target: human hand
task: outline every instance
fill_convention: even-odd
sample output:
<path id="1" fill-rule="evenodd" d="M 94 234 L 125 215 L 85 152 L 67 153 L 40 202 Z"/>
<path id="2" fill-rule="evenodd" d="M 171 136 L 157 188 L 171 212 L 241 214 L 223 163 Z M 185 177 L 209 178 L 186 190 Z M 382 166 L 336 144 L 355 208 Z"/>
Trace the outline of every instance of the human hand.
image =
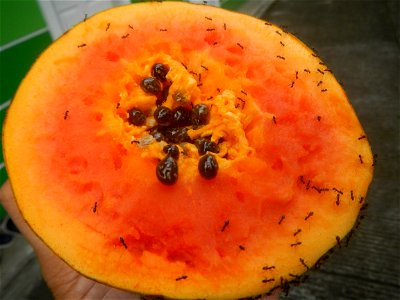
<path id="1" fill-rule="evenodd" d="M 11 218 L 22 234 L 32 246 L 38 258 L 44 278 L 56 299 L 99 299 L 103 300 L 112 299 L 151 299 L 152 297 L 142 296 L 113 288 L 89 279 L 80 274 L 69 266 L 49 249 L 33 232 L 24 220 L 16 204 L 9 182 L 7 181 L 0 189 L 0 202 L 6 210 Z M 261 300 L 275 300 L 279 299 L 279 293 L 275 292 L 272 296 Z"/>
<path id="2" fill-rule="evenodd" d="M 17 207 L 15 201 L 9 182 L 8 181 L 0 188 L 0 199 L 1 203 L 6 210 L 21 233 L 32 246 L 36 254 L 40 264 L 43 276 L 56 299 L 111 299 L 142 299 L 139 295 L 112 288 L 87 278 L 83 276 L 69 266 L 49 249 L 33 232 L 24 220 Z"/>

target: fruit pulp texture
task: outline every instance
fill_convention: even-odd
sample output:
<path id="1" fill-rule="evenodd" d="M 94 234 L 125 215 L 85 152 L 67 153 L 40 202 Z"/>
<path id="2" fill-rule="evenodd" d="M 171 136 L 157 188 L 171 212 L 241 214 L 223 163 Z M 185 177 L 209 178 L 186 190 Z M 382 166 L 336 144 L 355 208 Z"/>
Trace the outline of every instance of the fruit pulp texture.
<path id="1" fill-rule="evenodd" d="M 354 221 L 360 204 L 350 198 L 351 193 L 357 200 L 365 194 L 365 187 L 356 184 L 361 175 L 368 179 L 368 172 L 359 172 L 370 160 L 366 148 L 362 152 L 365 164 L 361 166 L 358 156 L 360 132 L 353 132 L 359 125 L 342 91 L 328 71 L 322 70 L 317 59 L 300 46 L 291 55 L 283 51 L 280 41 L 285 33 L 275 34 L 272 30 L 269 49 L 256 44 L 261 43 L 245 34 L 239 39 L 227 33 L 221 23 L 221 31 L 203 31 L 195 38 L 189 29 L 178 35 L 163 36 L 166 31 L 154 30 L 149 40 L 149 30 L 138 31 L 135 39 L 121 38 L 121 34 L 99 28 L 105 38 L 88 41 L 85 47 L 79 47 L 79 56 L 56 60 L 58 80 L 53 89 L 41 90 L 44 99 L 54 99 L 53 103 L 37 102 L 38 108 L 30 118 L 40 128 L 30 136 L 36 155 L 37 174 L 59 185 L 46 191 L 47 199 L 58 199 L 50 203 L 103 237 L 104 247 L 124 248 L 133 255 L 129 258 L 136 263 L 148 253 L 154 253 L 173 263 L 182 263 L 208 275 L 213 273 L 222 265 L 237 270 L 246 265 L 246 256 L 241 255 L 244 249 L 261 262 L 269 252 L 276 262 L 293 259 L 290 263 L 282 263 L 280 267 L 299 263 L 299 251 L 310 252 L 311 264 L 325 250 L 334 244 L 336 236 L 343 236 Z M 132 126 L 127 120 L 127 112 L 134 106 L 151 115 L 156 98 L 144 92 L 139 83 L 151 73 L 151 66 L 160 62 L 170 66 L 169 78 L 172 82 L 164 105 L 172 106 L 174 94 L 194 104 L 205 103 L 210 105 L 210 123 L 187 132 L 193 138 L 211 135 L 211 141 L 224 140 L 216 157 L 219 164 L 218 176 L 211 180 L 202 179 L 197 169 L 199 154 L 195 146 L 178 145 L 186 152 L 178 159 L 179 179 L 174 186 L 163 186 L 155 176 L 156 164 L 165 156 L 162 143 L 137 144 L 147 132 L 151 118 L 147 118 L 144 127 Z M 323 250 L 312 252 L 316 235 L 326 237 Z M 343 217 L 343 226 L 333 234 L 329 230 L 336 222 L 337 214 Z M 286 39 L 285 47 L 295 46 L 294 39 Z M 337 206 L 337 194 L 334 189 L 342 191 L 341 202 Z M 173 32 L 179 29 L 173 22 L 166 27 Z M 295 249 L 301 242 L 303 251 Z M 294 257 L 286 257 L 283 253 L 292 253 Z M 302 233 L 294 235 L 300 227 Z"/>

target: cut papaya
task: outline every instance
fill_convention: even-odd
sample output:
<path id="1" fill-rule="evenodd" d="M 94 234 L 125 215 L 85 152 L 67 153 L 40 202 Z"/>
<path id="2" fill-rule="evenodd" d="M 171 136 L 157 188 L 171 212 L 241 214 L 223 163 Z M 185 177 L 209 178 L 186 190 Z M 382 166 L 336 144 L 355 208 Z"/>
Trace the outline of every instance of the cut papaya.
<path id="1" fill-rule="evenodd" d="M 29 225 L 55 253 L 83 275 L 112 286 L 140 293 L 176 298 L 240 298 L 265 293 L 279 286 L 283 288 L 314 265 L 323 254 L 343 239 L 353 226 L 364 202 L 373 171 L 373 158 L 367 138 L 343 90 L 328 67 L 307 47 L 290 34 L 272 24 L 247 16 L 212 7 L 174 2 L 155 2 L 125 6 L 105 11 L 81 23 L 60 38 L 41 55 L 21 84 L 10 107 L 3 134 L 6 165 L 19 208 Z"/>

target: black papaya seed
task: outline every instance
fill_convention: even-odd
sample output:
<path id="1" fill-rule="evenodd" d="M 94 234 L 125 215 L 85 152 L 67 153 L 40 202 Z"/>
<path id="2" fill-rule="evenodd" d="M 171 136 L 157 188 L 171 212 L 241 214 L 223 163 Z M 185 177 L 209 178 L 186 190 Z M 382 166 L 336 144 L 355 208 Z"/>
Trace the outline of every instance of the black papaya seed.
<path id="1" fill-rule="evenodd" d="M 200 139 L 196 139 L 194 143 L 198 150 L 198 152 L 200 155 L 204 155 L 207 151 L 215 153 L 217 153 L 220 151 L 219 147 L 216 143 L 205 138 L 198 138 Z"/>
<path id="2" fill-rule="evenodd" d="M 173 118 L 173 114 L 171 110 L 167 107 L 163 106 L 158 106 L 154 113 L 154 117 L 159 126 L 170 126 L 172 122 Z"/>
<path id="3" fill-rule="evenodd" d="M 153 77 L 154 77 L 161 81 L 165 81 L 166 79 L 166 75 L 167 75 L 169 71 L 169 67 L 168 66 L 161 63 L 157 63 L 152 66 L 152 70 L 151 72 Z"/>
<path id="4" fill-rule="evenodd" d="M 152 129 L 151 129 L 150 133 L 154 138 L 156 141 L 160 141 L 165 139 L 165 138 L 161 130 L 157 127 L 156 127 Z"/>
<path id="5" fill-rule="evenodd" d="M 168 155 L 166 157 L 159 162 L 156 169 L 156 173 L 157 177 L 161 183 L 168 185 L 172 185 L 173 184 L 177 181 L 178 177 L 178 166 L 176 161 L 172 156 Z"/>
<path id="6" fill-rule="evenodd" d="M 175 159 L 177 160 L 179 157 L 180 151 L 179 153 L 179 148 L 174 144 L 169 144 L 163 147 L 164 154 L 165 153 L 171 156 Z"/>
<path id="7" fill-rule="evenodd" d="M 141 87 L 145 92 L 153 94 L 157 94 L 161 92 L 162 88 L 160 81 L 153 77 L 146 77 L 148 78 L 144 78 L 141 83 Z"/>
<path id="8" fill-rule="evenodd" d="M 219 168 L 218 163 L 214 155 L 210 154 L 206 154 L 200 158 L 198 165 L 198 168 L 200 175 L 206 179 L 212 179 L 216 177 Z"/>
<path id="9" fill-rule="evenodd" d="M 191 142 L 191 140 L 188 134 L 187 135 L 188 128 L 184 127 L 171 127 L 173 128 L 168 128 L 162 132 L 165 138 L 165 140 L 169 143 L 173 143 L 177 144 L 185 142 Z"/>
<path id="10" fill-rule="evenodd" d="M 207 141 L 204 145 L 203 151 L 207 152 L 208 151 L 215 153 L 218 153 L 220 150 L 218 144 L 214 143 L 216 142 L 211 141 Z"/>
<path id="11" fill-rule="evenodd" d="M 205 125 L 209 122 L 209 109 L 207 105 L 202 103 L 194 106 L 192 110 L 191 117 L 192 124 L 196 126 Z"/>
<path id="12" fill-rule="evenodd" d="M 173 124 L 176 126 L 186 126 L 191 125 L 191 111 L 190 109 L 183 106 L 177 106 L 173 111 Z"/>
<path id="13" fill-rule="evenodd" d="M 136 108 L 133 108 L 128 111 L 128 122 L 133 125 L 140 126 L 145 124 L 146 120 L 146 116 L 140 109 Z"/>

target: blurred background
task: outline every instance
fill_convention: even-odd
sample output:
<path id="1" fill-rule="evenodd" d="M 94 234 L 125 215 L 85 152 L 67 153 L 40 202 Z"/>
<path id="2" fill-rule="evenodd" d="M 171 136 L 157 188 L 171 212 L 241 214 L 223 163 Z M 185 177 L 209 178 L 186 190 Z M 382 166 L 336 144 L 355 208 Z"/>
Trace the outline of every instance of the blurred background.
<path id="1" fill-rule="evenodd" d="M 399 143 L 400 133 L 400 76 L 399 0 L 210 0 L 190 2 L 204 3 L 246 13 L 279 25 L 295 35 L 315 50 L 343 85 L 363 125 L 374 152 L 378 156 L 374 180 L 368 196 L 369 207 L 365 217 L 346 249 L 339 249 L 317 270 L 309 271 L 309 281 L 297 287 L 292 287 L 288 295 L 282 295 L 281 299 L 400 299 L 400 209 Z M 72 26 L 99 11 L 111 7 L 139 1 L 135 0 L 86 0 L 76 1 L 54 0 L 0 0 L 0 124 L 2 124 L 11 99 L 21 80 L 38 55 L 55 39 Z M 23 238 L 16 233 L 4 210 L 0 206 L 0 299 L 18 300 L 31 299 L 49 300 L 53 298 L 42 278 L 33 251 Z M 7 179 L 1 152 L 0 154 L 0 184 Z"/>

